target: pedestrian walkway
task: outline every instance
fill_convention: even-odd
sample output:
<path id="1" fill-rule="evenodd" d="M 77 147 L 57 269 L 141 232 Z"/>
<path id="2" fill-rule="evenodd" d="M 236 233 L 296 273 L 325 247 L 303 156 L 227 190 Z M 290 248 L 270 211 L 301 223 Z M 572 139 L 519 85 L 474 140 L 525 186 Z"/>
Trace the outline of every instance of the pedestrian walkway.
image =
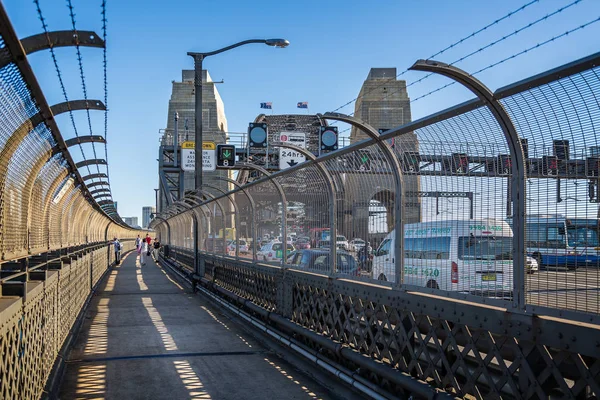
<path id="1" fill-rule="evenodd" d="M 120 265 L 110 270 L 86 312 L 84 324 L 66 363 L 67 367 L 60 395 L 60 399 L 186 399 L 249 399 L 253 398 L 280 399 L 297 399 L 336 398 L 333 394 L 265 348 L 255 340 L 237 323 L 224 317 L 217 308 L 200 296 L 191 294 L 174 281 L 150 257 L 145 266 L 141 266 L 137 253 L 128 253 Z"/>

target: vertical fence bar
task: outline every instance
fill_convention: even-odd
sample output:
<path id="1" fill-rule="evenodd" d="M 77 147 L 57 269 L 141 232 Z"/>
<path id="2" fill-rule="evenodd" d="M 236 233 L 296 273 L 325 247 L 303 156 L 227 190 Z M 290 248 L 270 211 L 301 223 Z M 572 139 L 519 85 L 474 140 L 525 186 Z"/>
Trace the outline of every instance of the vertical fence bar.
<path id="1" fill-rule="evenodd" d="M 490 110 L 503 132 L 510 151 L 511 163 L 511 200 L 513 204 L 513 247 L 512 251 L 513 259 L 513 290 L 512 303 L 515 308 L 524 310 L 526 302 L 525 297 L 525 206 L 526 193 L 525 188 L 526 177 L 525 160 L 522 144 L 510 117 L 502 105 L 490 90 L 480 81 L 454 66 L 431 60 L 419 60 L 409 69 L 435 73 L 446 76 L 460 83 L 479 97 Z"/>

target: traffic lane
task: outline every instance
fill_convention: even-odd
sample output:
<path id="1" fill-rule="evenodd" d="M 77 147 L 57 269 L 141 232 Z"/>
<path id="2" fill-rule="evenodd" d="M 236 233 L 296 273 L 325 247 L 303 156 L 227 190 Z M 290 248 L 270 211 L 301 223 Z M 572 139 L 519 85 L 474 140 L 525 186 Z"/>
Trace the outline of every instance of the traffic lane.
<path id="1" fill-rule="evenodd" d="M 540 306 L 598 314 L 600 313 L 600 270 L 593 268 L 580 268 L 574 271 L 558 270 L 540 271 L 526 277 L 526 297 L 527 303 Z"/>

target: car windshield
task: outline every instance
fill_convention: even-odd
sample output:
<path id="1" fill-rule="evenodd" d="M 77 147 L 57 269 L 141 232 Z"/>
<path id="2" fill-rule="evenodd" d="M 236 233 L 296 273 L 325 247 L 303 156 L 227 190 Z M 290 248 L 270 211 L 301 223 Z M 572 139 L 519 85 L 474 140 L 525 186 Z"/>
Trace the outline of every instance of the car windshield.
<path id="1" fill-rule="evenodd" d="M 246 245 L 246 242 L 244 240 L 240 240 L 239 243 L 239 245 L 243 245 L 242 246 Z"/>
<path id="2" fill-rule="evenodd" d="M 480 237 L 471 236 L 467 237 L 459 237 L 458 246 L 458 255 L 459 259 L 470 260 L 508 260 L 512 259 L 512 237 L 498 237 L 490 236 Z"/>
<path id="3" fill-rule="evenodd" d="M 337 236 L 337 241 L 346 241 L 346 238 L 343 236 Z"/>

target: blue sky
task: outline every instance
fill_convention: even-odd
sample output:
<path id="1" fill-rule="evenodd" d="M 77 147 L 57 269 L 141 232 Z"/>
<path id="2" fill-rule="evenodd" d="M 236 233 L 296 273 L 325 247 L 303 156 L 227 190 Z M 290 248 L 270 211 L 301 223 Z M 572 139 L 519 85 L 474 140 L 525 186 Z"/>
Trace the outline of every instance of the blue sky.
<path id="1" fill-rule="evenodd" d="M 159 129 L 165 127 L 172 80 L 181 80 L 181 69 L 193 69 L 193 63 L 187 51 L 209 51 L 249 38 L 287 38 L 291 44 L 287 49 L 275 49 L 260 45 L 249 45 L 206 59 L 204 65 L 215 80 L 225 79 L 218 87 L 224 102 L 230 132 L 243 132 L 260 111 L 259 103 L 271 101 L 276 114 L 300 112 L 295 108 L 297 101 L 309 101 L 311 113 L 331 111 L 355 98 L 371 67 L 397 67 L 400 74 L 417 59 L 429 57 L 453 43 L 530 2 L 526 0 L 484 1 L 347 1 L 218 1 L 172 0 L 168 2 L 145 0 L 107 0 L 108 36 L 108 153 L 112 191 L 122 216 L 141 216 L 141 206 L 154 205 L 154 189 L 158 188 L 157 167 Z M 600 23 L 596 23 L 481 73 L 476 76 L 493 89 L 599 51 Z M 600 0 L 581 0 L 563 11 L 457 64 L 460 68 L 473 72 L 600 17 Z M 436 57 L 439 61 L 452 62 L 495 41 L 560 8 L 571 4 L 575 0 L 540 0 Z M 38 33 L 42 30 L 33 0 L 3 0 L 20 38 Z M 473 97 L 455 85 L 411 104 L 413 120 Z M 48 51 L 30 55 L 30 60 L 50 104 L 65 101 Z M 55 49 L 69 99 L 84 98 L 75 48 Z M 102 50 L 81 48 L 88 98 L 103 99 Z M 77 29 L 101 32 L 100 0 L 73 0 Z M 66 0 L 39 0 L 50 30 L 72 29 Z M 444 77 L 432 77 L 410 87 L 409 96 L 414 99 L 448 82 Z M 91 122 L 93 134 L 104 134 L 104 113 L 91 112 Z M 65 138 L 75 136 L 69 116 L 63 115 L 56 118 Z M 77 112 L 74 117 L 79 134 L 89 134 L 86 112 Z M 410 83 L 425 75 L 418 72 L 409 72 L 400 77 Z M 86 158 L 93 158 L 92 146 L 84 145 Z M 72 148 L 73 157 L 79 161 L 82 157 L 79 148 Z M 355 106 L 351 104 L 339 112 L 352 113 Z M 104 148 L 97 148 L 98 158 L 103 158 Z"/>

